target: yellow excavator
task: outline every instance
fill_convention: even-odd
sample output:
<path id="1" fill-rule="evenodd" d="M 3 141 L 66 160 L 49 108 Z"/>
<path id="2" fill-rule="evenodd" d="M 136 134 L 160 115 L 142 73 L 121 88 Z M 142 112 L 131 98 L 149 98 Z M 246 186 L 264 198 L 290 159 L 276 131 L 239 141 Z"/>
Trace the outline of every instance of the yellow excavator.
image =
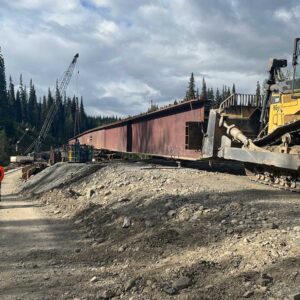
<path id="1" fill-rule="evenodd" d="M 229 159 L 244 162 L 247 176 L 252 180 L 292 191 L 300 192 L 300 72 L 300 38 L 295 38 L 292 64 L 293 68 L 292 78 L 288 78 L 281 70 L 287 66 L 287 59 L 270 59 L 268 71 L 269 75 L 265 85 L 265 94 L 263 99 L 250 95 L 237 98 L 237 95 L 233 95 L 224 101 L 218 109 L 211 110 L 206 134 L 204 140 L 202 152 L 204 157 L 210 159 Z"/>

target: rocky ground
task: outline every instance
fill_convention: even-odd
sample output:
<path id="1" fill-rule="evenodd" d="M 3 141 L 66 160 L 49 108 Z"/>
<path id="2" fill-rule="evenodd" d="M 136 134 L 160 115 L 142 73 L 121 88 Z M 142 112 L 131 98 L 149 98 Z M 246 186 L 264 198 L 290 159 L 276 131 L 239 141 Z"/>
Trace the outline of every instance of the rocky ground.
<path id="1" fill-rule="evenodd" d="M 46 213 L 64 222 L 69 222 L 79 235 L 81 242 L 66 256 L 53 255 L 53 262 L 57 267 L 56 279 L 49 288 L 49 299 L 58 281 L 62 299 L 244 299 L 293 299 L 300 291 L 300 196 L 295 194 L 252 183 L 245 176 L 191 169 L 157 166 L 141 163 L 112 162 L 99 165 L 98 170 L 59 186 L 35 196 L 31 195 Z M 67 268 L 68 272 L 60 271 Z"/>

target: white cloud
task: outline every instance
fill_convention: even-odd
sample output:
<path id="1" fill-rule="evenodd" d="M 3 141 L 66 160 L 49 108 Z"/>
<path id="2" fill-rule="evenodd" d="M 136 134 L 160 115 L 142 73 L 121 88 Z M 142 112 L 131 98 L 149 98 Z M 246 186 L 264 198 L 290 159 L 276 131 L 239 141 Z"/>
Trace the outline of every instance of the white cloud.
<path id="1" fill-rule="evenodd" d="M 114 42 L 117 41 L 120 36 L 120 32 L 119 28 L 117 24 L 111 21 L 104 20 L 96 24 L 94 36 L 101 42 L 107 43 L 113 45 Z"/>
<path id="2" fill-rule="evenodd" d="M 84 98 L 88 113 L 94 114 L 100 112 L 122 115 L 137 113 L 146 109 L 151 98 L 158 103 L 180 98 L 184 95 L 190 73 L 194 71 L 199 88 L 204 75 L 208 85 L 221 88 L 223 84 L 231 86 L 234 81 L 239 92 L 254 92 L 256 81 L 264 79 L 268 57 L 285 57 L 291 53 L 292 40 L 298 34 L 300 10 L 297 0 L 267 0 L 263 1 L 225 0 L 206 1 L 202 0 L 126 0 L 22 0 L 16 1 L 2 0 L 0 10 L 0 40 L 6 63 L 7 75 L 11 74 L 16 83 L 20 73 L 24 73 L 24 79 L 28 82 L 31 76 L 40 93 L 47 93 L 47 86 L 54 86 L 56 78 L 63 72 L 76 52 L 80 52 L 79 65 L 80 73 L 77 80 L 72 80 L 69 90 L 71 94 L 79 91 Z"/>
<path id="3" fill-rule="evenodd" d="M 281 8 L 277 9 L 274 13 L 275 18 L 276 18 L 284 23 L 289 27 L 297 26 L 299 25 L 300 11 L 300 5 L 295 5 L 297 6 L 292 6 L 288 8 Z"/>
<path id="4" fill-rule="evenodd" d="M 275 13 L 275 17 L 285 22 L 289 22 L 293 17 L 293 13 L 292 12 L 287 10 L 288 9 L 281 9 L 283 8 L 276 10 Z"/>
<path id="5" fill-rule="evenodd" d="M 98 6 L 108 6 L 110 5 L 112 1 L 108 0 L 91 0 L 90 2 Z"/>
<path id="6" fill-rule="evenodd" d="M 2 0 L 3 4 L 5 4 L 12 8 L 19 10 L 39 10 L 44 11 L 42 10 L 48 9 L 47 10 L 64 12 L 69 11 L 74 9 L 78 6 L 79 2 L 79 0 L 69 0 L 65 1 L 57 0 L 22 0 L 14 1 L 6 0 Z"/>
<path id="7" fill-rule="evenodd" d="M 159 92 L 152 88 L 148 85 L 142 82 L 137 81 L 128 79 L 127 80 L 120 82 L 110 82 L 105 85 L 105 92 L 103 96 L 106 97 L 113 97 L 120 98 L 124 97 L 129 98 L 133 95 L 135 95 L 138 97 L 144 96 L 151 97 L 157 97 L 159 94 Z"/>

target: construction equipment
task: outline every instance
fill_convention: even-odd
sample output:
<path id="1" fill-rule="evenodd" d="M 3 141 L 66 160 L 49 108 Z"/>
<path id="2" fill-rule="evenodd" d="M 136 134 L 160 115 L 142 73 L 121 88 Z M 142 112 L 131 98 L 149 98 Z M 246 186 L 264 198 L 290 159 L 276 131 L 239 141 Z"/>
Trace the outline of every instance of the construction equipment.
<path id="1" fill-rule="evenodd" d="M 87 162 L 92 161 L 93 155 L 94 155 L 92 146 L 84 145 L 80 145 L 79 141 L 76 141 L 74 144 L 68 145 L 67 150 L 67 156 L 68 154 L 67 161 L 70 162 Z"/>
<path id="2" fill-rule="evenodd" d="M 269 67 L 269 77 L 266 83 L 266 92 L 263 101 L 257 99 L 253 102 L 249 101 L 247 105 L 242 105 L 241 100 L 237 101 L 234 94 L 224 101 L 218 109 L 211 110 L 210 113 L 207 132 L 204 139 L 203 156 L 210 159 L 215 158 L 220 158 L 234 160 L 244 162 L 247 175 L 253 180 L 262 183 L 294 191 L 300 192 L 300 183 L 299 181 L 300 173 L 300 72 L 298 59 L 300 52 L 300 38 L 295 39 L 293 58 L 293 78 L 289 79 L 283 75 L 282 68 L 287 67 L 287 60 L 281 59 L 271 59 Z M 242 131 L 253 117 L 252 125 L 259 124 L 259 126 L 252 126 L 251 134 Z M 243 107 L 235 117 L 231 111 L 239 107 Z M 246 112 L 247 118 L 238 118 L 238 115 L 242 115 Z M 253 107 L 255 101 L 254 109 L 249 114 L 249 108 Z M 239 120 L 239 126 L 236 126 L 236 120 Z"/>
<path id="3" fill-rule="evenodd" d="M 19 150 L 19 146 L 21 142 L 24 138 L 28 132 L 29 130 L 29 128 L 26 128 L 23 134 L 20 139 L 16 142 L 16 145 L 15 150 L 17 154 Z"/>
<path id="4" fill-rule="evenodd" d="M 25 154 L 28 154 L 34 150 L 34 153 L 38 153 L 40 149 L 41 145 L 46 137 L 53 122 L 55 116 L 58 110 L 61 99 L 59 98 L 61 97 L 57 97 L 50 108 L 48 112 L 45 120 L 37 138 L 28 148 L 25 152 Z M 61 81 L 58 87 L 59 96 L 60 95 L 64 95 L 72 76 L 79 54 L 77 53 L 74 57 L 68 68 L 65 72 Z"/>
<path id="5" fill-rule="evenodd" d="M 10 157 L 10 161 L 11 163 L 22 164 L 26 164 L 33 163 L 34 161 L 34 157 L 32 156 L 22 156 L 18 155 L 20 156 L 12 156 Z"/>
<path id="6" fill-rule="evenodd" d="M 22 168 L 22 174 L 21 178 L 26 181 L 33 175 L 34 175 L 40 172 L 46 168 L 48 166 L 45 163 L 41 162 L 36 162 L 33 164 L 27 165 Z"/>

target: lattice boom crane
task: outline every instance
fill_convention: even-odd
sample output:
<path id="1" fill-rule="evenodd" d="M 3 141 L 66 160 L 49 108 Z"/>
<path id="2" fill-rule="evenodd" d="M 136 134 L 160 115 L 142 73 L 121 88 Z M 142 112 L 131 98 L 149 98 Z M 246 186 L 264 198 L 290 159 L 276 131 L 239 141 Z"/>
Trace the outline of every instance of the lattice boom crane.
<path id="1" fill-rule="evenodd" d="M 38 153 L 40 149 L 41 145 L 46 137 L 50 129 L 53 122 L 55 116 L 57 112 L 61 101 L 60 97 L 56 97 L 55 100 L 49 110 L 46 117 L 42 127 L 37 138 L 28 148 L 25 152 L 26 156 L 28 154 L 34 150 L 34 153 Z M 77 53 L 74 57 L 68 68 L 63 75 L 63 77 L 61 81 L 58 86 L 59 95 L 63 95 L 65 92 L 72 77 L 79 54 Z"/>

